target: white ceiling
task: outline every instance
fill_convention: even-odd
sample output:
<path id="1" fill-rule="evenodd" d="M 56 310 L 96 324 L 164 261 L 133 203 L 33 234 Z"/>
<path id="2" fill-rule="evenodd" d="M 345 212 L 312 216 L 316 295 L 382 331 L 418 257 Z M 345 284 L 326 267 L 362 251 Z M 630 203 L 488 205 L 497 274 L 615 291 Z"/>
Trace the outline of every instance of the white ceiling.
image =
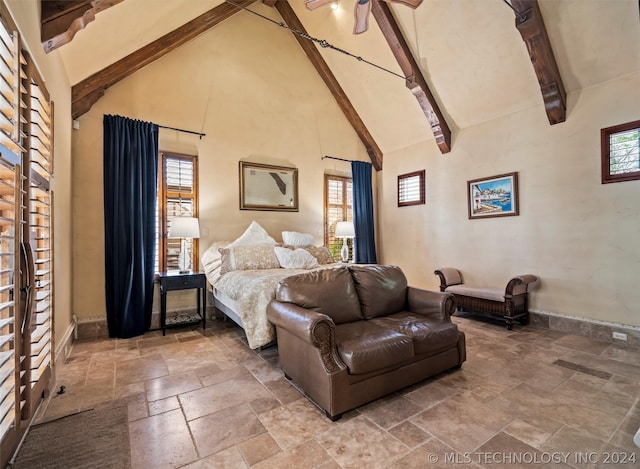
<path id="1" fill-rule="evenodd" d="M 391 4 L 392 10 L 452 130 L 471 126 L 533 106 L 539 106 L 541 118 L 546 119 L 541 93 L 524 43 L 514 25 L 514 13 L 500 0 L 426 0 L 415 10 L 400 4 Z M 638 0 L 540 0 L 540 5 L 567 94 L 623 75 L 640 71 L 640 24 Z M 101 13 L 68 44 L 59 49 L 71 83 L 76 83 L 214 7 L 223 0 L 126 0 Z M 329 49 L 320 49 L 321 53 L 380 147 L 385 151 L 392 151 L 433 137 L 423 113 L 402 79 Z M 386 68 L 401 73 L 373 17 L 369 21 L 369 31 L 360 35 L 352 35 L 354 0 L 341 0 L 337 11 L 325 7 L 312 11 L 305 9 L 303 0 L 290 0 L 291 5 L 310 34 Z M 276 10 L 256 1 L 250 8 L 281 22 Z M 255 22 L 265 21 L 253 15 Z"/>

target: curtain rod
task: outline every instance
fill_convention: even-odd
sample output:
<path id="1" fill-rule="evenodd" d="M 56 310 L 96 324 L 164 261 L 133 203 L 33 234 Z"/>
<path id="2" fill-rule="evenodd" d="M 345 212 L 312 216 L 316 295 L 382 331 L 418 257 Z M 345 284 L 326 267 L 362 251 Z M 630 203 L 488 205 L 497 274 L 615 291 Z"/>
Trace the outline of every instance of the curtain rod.
<path id="1" fill-rule="evenodd" d="M 341 158 L 326 155 L 321 158 L 322 159 L 323 159 L 327 158 L 341 161 L 348 162 L 353 162 L 353 160 L 349 160 Z"/>
<path id="2" fill-rule="evenodd" d="M 168 126 L 158 125 L 159 128 L 168 129 L 180 132 L 198 135 L 201 140 L 206 134 L 204 133 L 198 132 L 171 127 Z"/>

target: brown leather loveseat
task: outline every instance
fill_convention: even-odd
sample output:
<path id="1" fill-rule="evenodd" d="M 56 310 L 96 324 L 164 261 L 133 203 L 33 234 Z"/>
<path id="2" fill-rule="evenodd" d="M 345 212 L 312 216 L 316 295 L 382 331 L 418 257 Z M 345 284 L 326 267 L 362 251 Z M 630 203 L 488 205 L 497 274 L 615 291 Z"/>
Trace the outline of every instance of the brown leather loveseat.
<path id="1" fill-rule="evenodd" d="M 345 412 L 392 392 L 452 368 L 460 367 L 466 358 L 465 336 L 450 319 L 454 306 L 454 297 L 449 294 L 424 290 L 408 286 L 406 277 L 399 267 L 386 265 L 352 265 L 308 272 L 284 279 L 277 286 L 275 299 L 269 303 L 267 310 L 268 319 L 276 326 L 280 362 L 286 377 L 298 385 L 307 396 L 323 409 L 329 418 L 336 421 Z"/>

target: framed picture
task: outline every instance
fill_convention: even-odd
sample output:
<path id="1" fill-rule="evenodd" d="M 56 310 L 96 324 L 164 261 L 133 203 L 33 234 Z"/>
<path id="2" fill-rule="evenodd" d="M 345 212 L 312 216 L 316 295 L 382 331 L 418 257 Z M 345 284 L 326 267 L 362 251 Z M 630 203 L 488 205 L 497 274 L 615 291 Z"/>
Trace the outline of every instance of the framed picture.
<path id="1" fill-rule="evenodd" d="M 276 166 L 240 161 L 239 166 L 240 190 L 240 210 L 298 211 L 298 170 L 295 168 Z"/>
<path id="2" fill-rule="evenodd" d="M 518 191 L 518 173 L 514 172 L 486 178 L 471 180 L 467 182 L 468 200 L 469 219 L 485 218 L 507 216 L 515 216 L 519 215 Z"/>

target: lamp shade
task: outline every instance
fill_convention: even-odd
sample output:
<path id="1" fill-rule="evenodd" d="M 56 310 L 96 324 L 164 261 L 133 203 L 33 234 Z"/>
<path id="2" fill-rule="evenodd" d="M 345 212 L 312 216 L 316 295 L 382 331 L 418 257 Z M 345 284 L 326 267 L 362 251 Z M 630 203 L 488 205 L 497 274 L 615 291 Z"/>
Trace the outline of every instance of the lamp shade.
<path id="1" fill-rule="evenodd" d="M 336 224 L 335 237 L 342 238 L 355 238 L 355 232 L 353 222 L 347 221 L 341 221 Z"/>
<path id="2" fill-rule="evenodd" d="M 173 217 L 171 220 L 171 224 L 168 235 L 169 238 L 200 238 L 199 223 L 198 218 L 190 217 Z"/>

